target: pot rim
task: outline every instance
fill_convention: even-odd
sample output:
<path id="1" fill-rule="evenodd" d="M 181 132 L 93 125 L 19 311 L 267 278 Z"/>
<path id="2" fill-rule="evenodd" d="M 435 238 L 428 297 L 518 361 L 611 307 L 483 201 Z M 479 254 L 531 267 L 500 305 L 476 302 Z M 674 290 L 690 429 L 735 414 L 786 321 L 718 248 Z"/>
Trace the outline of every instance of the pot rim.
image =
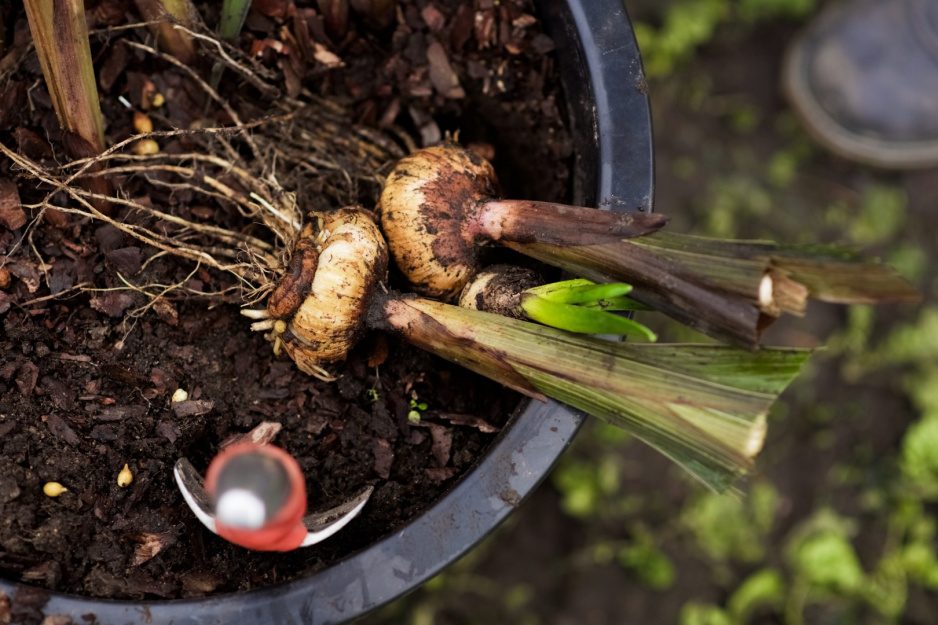
<path id="1" fill-rule="evenodd" d="M 482 459 L 433 506 L 389 536 L 311 576 L 277 586 L 198 599 L 135 602 L 104 600 L 51 592 L 42 609 L 45 614 L 67 614 L 77 623 L 92 613 L 99 625 L 138 622 L 162 624 L 282 623 L 329 624 L 355 619 L 420 586 L 463 555 L 490 533 L 542 482 L 586 419 L 584 414 L 552 401 L 544 403 L 527 400 L 521 403 Z M 654 189 L 654 161 L 650 107 L 642 64 L 634 34 L 622 0 L 535 0 L 541 18 L 558 48 L 570 52 L 558 58 L 577 156 L 573 183 L 575 203 L 616 210 L 652 210 Z M 6 593 L 14 603 L 18 588 L 28 588 L 31 594 L 40 590 L 0 579 L 0 593 Z"/>

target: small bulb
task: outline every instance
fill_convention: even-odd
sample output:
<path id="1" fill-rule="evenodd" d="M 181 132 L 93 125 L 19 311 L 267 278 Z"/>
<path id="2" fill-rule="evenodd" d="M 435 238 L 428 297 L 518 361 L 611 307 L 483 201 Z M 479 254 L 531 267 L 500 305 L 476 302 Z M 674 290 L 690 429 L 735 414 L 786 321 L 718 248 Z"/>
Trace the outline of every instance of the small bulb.
<path id="1" fill-rule="evenodd" d="M 153 131 L 153 124 L 151 119 L 145 114 L 135 110 L 133 117 L 133 127 L 137 133 L 149 133 Z"/>
<path id="2" fill-rule="evenodd" d="M 188 394 L 186 390 L 179 387 L 173 394 L 171 400 L 172 403 L 176 403 L 186 401 L 188 400 Z"/>
<path id="3" fill-rule="evenodd" d="M 160 152 L 159 144 L 154 139 L 141 139 L 133 144 L 132 149 L 133 153 L 139 156 L 156 154 Z"/>
<path id="4" fill-rule="evenodd" d="M 133 480 L 133 474 L 129 468 L 129 464 L 125 464 L 123 469 L 120 472 L 117 478 L 117 482 L 118 486 L 122 488 L 128 486 Z"/>
<path id="5" fill-rule="evenodd" d="M 57 497 L 63 493 L 69 491 L 63 485 L 57 482 L 47 482 L 43 487 L 43 493 L 49 497 Z"/>

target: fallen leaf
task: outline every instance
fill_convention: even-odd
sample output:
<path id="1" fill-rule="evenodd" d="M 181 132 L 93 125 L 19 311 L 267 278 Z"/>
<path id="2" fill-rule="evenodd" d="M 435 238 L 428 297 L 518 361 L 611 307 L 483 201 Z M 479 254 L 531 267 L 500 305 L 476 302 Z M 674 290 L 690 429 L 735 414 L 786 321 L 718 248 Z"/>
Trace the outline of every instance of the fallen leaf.
<path id="1" fill-rule="evenodd" d="M 168 300 L 164 298 L 158 298 L 153 304 L 153 309 L 164 322 L 171 326 L 177 326 L 179 322 L 179 316 L 176 307 Z"/>
<path id="2" fill-rule="evenodd" d="M 441 467 L 445 467 L 449 462 L 452 444 L 453 434 L 451 428 L 437 424 L 431 423 L 425 423 L 430 431 L 432 441 L 431 450 L 434 457 Z"/>
<path id="3" fill-rule="evenodd" d="M 381 439 L 375 439 L 373 447 L 373 451 L 375 459 L 374 464 L 374 471 L 382 478 L 387 480 L 390 476 L 390 471 L 394 458 L 394 454 L 390 444 L 387 440 Z"/>
<path id="4" fill-rule="evenodd" d="M 492 433 L 497 432 L 501 429 L 482 418 L 474 415 L 458 413 L 432 412 L 432 416 L 449 421 L 452 425 L 459 425 L 473 427 L 477 428 L 480 432 L 487 433 Z"/>
<path id="5" fill-rule="evenodd" d="M 176 416 L 181 418 L 204 415 L 210 412 L 214 406 L 214 402 L 206 400 L 185 400 L 187 401 L 175 402 L 172 407 Z"/>
<path id="6" fill-rule="evenodd" d="M 33 262 L 26 260 L 18 260 L 9 263 L 7 266 L 12 274 L 23 281 L 30 293 L 37 291 L 40 285 L 40 278 L 38 270 Z"/>
<path id="7" fill-rule="evenodd" d="M 138 543 L 134 553 L 133 566 L 137 566 L 151 559 L 155 556 L 173 541 L 170 531 L 156 534 L 152 533 L 143 533 L 134 538 Z"/>
<path id="8" fill-rule="evenodd" d="M 33 391 L 37 383 L 39 371 L 37 366 L 30 361 L 26 361 L 20 366 L 18 375 L 16 377 L 16 383 L 21 392 L 25 396 L 29 396 Z"/>
<path id="9" fill-rule="evenodd" d="M 160 421 L 156 427 L 156 433 L 165 438 L 171 443 L 174 443 L 181 435 L 181 431 L 172 421 Z"/>
<path id="10" fill-rule="evenodd" d="M 315 60 L 329 67 L 337 67 L 345 65 L 340 58 L 329 50 L 323 45 L 317 42 L 314 42 L 314 55 Z"/>
<path id="11" fill-rule="evenodd" d="M 78 446 L 81 442 L 79 437 L 66 421 L 60 415 L 52 414 L 45 419 L 47 429 L 57 438 L 62 440 L 73 446 Z"/>
<path id="12" fill-rule="evenodd" d="M 140 247 L 122 247 L 105 253 L 106 258 L 116 271 L 126 276 L 133 275 L 140 271 L 142 254 Z"/>
<path id="13" fill-rule="evenodd" d="M 133 295 L 126 292 L 110 292 L 100 296 L 92 298 L 89 302 L 92 308 L 109 316 L 117 318 L 122 316 L 123 312 L 133 304 Z"/>
<path id="14" fill-rule="evenodd" d="M 219 444 L 219 449 L 222 450 L 233 445 L 243 443 L 249 443 L 257 445 L 265 445 L 270 444 L 282 428 L 282 424 L 275 422 L 264 421 L 259 424 L 250 431 L 245 433 L 234 435 L 226 439 Z"/>

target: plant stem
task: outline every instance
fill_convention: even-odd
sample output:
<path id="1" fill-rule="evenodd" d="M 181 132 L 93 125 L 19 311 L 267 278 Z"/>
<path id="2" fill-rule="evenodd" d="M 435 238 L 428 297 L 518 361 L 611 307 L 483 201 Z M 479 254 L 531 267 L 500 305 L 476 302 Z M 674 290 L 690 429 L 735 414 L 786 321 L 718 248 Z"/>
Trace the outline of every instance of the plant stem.
<path id="1" fill-rule="evenodd" d="M 766 349 L 755 355 L 723 346 L 669 345 L 632 345 L 571 334 L 530 323 L 448 305 L 426 299 L 392 296 L 379 298 L 372 304 L 369 325 L 401 334 L 408 342 L 492 379 L 538 400 L 548 396 L 626 429 L 677 462 L 713 490 L 723 492 L 752 467 L 752 459 L 762 447 L 767 412 L 779 394 L 796 375 L 811 353 L 805 350 Z"/>
<path id="2" fill-rule="evenodd" d="M 221 18 L 217 27 L 216 31 L 223 40 L 234 40 L 240 33 L 251 5 L 250 0 L 223 0 Z M 217 90 L 226 67 L 217 61 L 212 67 L 210 79 L 210 85 L 212 89 Z"/>
<path id="3" fill-rule="evenodd" d="M 196 57 L 196 47 L 193 38 L 187 33 L 174 27 L 174 21 L 186 26 L 190 26 L 192 21 L 187 0 L 135 0 L 136 5 L 142 16 L 147 22 L 160 22 L 151 26 L 151 31 L 156 35 L 160 48 L 176 57 L 185 64 L 192 64 Z"/>
<path id="4" fill-rule="evenodd" d="M 62 127 L 80 138 L 97 153 L 103 152 L 105 145 L 104 131 L 88 37 L 83 0 L 24 0 L 29 25 L 53 104 Z"/>
<path id="5" fill-rule="evenodd" d="M 784 246 L 769 242 L 721 240 L 659 232 L 644 237 L 599 245 L 563 247 L 544 243 L 506 243 L 510 248 L 596 282 L 624 281 L 636 287 L 630 297 L 714 338 L 749 348 L 757 346 L 764 330 L 782 313 L 803 314 L 808 297 L 841 304 L 918 301 L 920 297 L 916 290 L 891 268 L 878 262 L 832 246 Z"/>
<path id="6" fill-rule="evenodd" d="M 470 223 L 470 232 L 477 237 L 503 242 L 521 242 L 534 241 L 564 246 L 593 245 L 648 235 L 664 226 L 668 220 L 665 216 L 658 214 L 606 211 L 549 202 L 522 200 L 493 200 L 482 203 Z"/>

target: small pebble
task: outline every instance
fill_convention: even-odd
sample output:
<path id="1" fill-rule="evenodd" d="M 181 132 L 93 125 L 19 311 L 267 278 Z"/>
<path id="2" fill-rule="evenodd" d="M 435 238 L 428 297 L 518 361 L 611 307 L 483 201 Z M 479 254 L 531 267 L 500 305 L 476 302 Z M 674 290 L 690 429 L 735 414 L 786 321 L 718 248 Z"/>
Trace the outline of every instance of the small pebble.
<path id="1" fill-rule="evenodd" d="M 176 403 L 181 402 L 188 400 L 188 392 L 184 389 L 178 388 L 173 394 L 171 399 L 172 403 Z"/>

